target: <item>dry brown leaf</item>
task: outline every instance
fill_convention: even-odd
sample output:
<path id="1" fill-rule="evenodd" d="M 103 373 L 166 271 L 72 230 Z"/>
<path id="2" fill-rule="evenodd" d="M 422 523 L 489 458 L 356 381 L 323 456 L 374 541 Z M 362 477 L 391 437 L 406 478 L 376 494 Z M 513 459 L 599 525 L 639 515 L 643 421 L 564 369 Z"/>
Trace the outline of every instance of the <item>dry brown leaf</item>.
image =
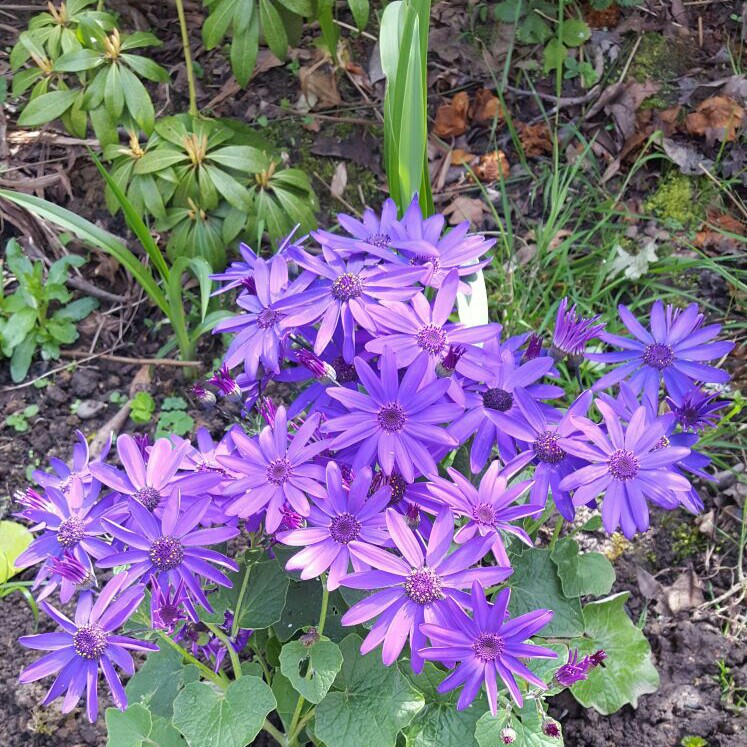
<path id="1" fill-rule="evenodd" d="M 317 62 L 310 66 L 302 66 L 299 70 L 299 77 L 301 92 L 297 106 L 298 111 L 310 111 L 316 109 L 323 109 L 339 106 L 342 102 L 337 86 L 334 70 L 329 64 Z"/>
<path id="2" fill-rule="evenodd" d="M 459 195 L 442 211 L 448 218 L 449 225 L 457 225 L 465 220 L 470 222 L 474 227 L 478 227 L 482 222 L 485 211 L 485 206 L 482 200 Z"/>
<path id="3" fill-rule="evenodd" d="M 527 157 L 536 157 L 544 153 L 551 153 L 553 149 L 552 139 L 550 130 L 546 123 L 529 124 L 517 121 L 516 125 L 518 133 L 524 152 Z"/>
<path id="4" fill-rule="evenodd" d="M 741 244 L 740 240 L 724 234 L 735 234 L 741 237 L 747 236 L 747 226 L 729 214 L 723 213 L 709 212 L 707 221 L 696 234 L 694 242 L 698 248 L 725 249 L 736 248 Z"/>
<path id="5" fill-rule="evenodd" d="M 437 110 L 433 133 L 440 137 L 454 137 L 463 134 L 467 128 L 467 121 L 469 106 L 469 98 L 466 92 L 459 92 L 447 103 L 440 106 Z"/>
<path id="6" fill-rule="evenodd" d="M 332 196 L 338 199 L 341 199 L 347 185 L 348 177 L 345 161 L 340 161 L 337 165 L 331 182 L 330 189 Z"/>
<path id="7" fill-rule="evenodd" d="M 737 131 L 741 126 L 745 111 L 734 99 L 721 95 L 717 95 L 704 100 L 697 106 L 695 111 L 686 116 L 686 127 L 689 134 L 706 137 L 709 142 L 715 140 L 731 142 L 735 140 Z"/>
<path id="8" fill-rule="evenodd" d="M 483 125 L 492 125 L 495 120 L 499 124 L 503 122 L 504 116 L 503 111 L 498 98 L 489 90 L 485 88 L 481 88 L 476 91 L 474 98 L 474 102 L 470 112 L 471 117 L 476 124 Z"/>
<path id="9" fill-rule="evenodd" d="M 583 15 L 586 22 L 590 27 L 599 29 L 606 28 L 610 29 L 616 27 L 620 20 L 621 11 L 617 3 L 612 2 L 609 7 L 600 10 L 594 9 L 591 5 L 587 5 L 584 9 Z"/>
<path id="10" fill-rule="evenodd" d="M 499 179 L 501 174 L 503 179 L 508 178 L 510 167 L 506 155 L 501 151 L 492 151 L 480 157 L 479 162 L 474 169 L 475 174 L 481 182 L 491 183 Z"/>
<path id="11" fill-rule="evenodd" d="M 477 157 L 461 148 L 457 148 L 451 151 L 450 161 L 451 165 L 456 166 L 467 164 L 471 164 Z"/>
<path id="12" fill-rule="evenodd" d="M 696 607 L 703 603 L 704 599 L 701 581 L 691 568 L 679 575 L 671 586 L 663 590 L 663 597 L 657 606 L 662 612 L 674 615 L 682 611 Z"/>
<path id="13" fill-rule="evenodd" d="M 627 140 L 634 136 L 637 130 L 636 112 L 645 99 L 658 92 L 661 86 L 657 83 L 651 81 L 639 82 L 634 80 L 629 82 L 611 84 L 602 94 L 586 115 L 586 119 L 590 119 L 602 109 L 614 119 L 618 129 L 623 136 Z"/>

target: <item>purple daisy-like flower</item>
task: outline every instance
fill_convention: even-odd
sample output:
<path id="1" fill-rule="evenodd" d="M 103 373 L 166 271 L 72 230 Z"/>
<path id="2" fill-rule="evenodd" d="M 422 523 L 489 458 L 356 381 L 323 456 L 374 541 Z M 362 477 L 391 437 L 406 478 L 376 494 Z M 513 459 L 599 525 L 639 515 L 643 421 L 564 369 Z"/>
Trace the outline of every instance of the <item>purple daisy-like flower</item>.
<path id="1" fill-rule="evenodd" d="M 239 571 L 236 563 L 220 553 L 204 547 L 228 541 L 240 532 L 236 527 L 218 527 L 196 530 L 210 505 L 210 499 L 196 500 L 185 511 L 181 511 L 181 498 L 178 492 L 166 502 L 160 522 L 138 501 L 130 499 L 129 504 L 131 519 L 127 528 L 110 520 L 104 520 L 109 532 L 128 549 L 111 554 L 96 562 L 99 567 L 112 568 L 121 565 L 130 565 L 127 575 L 130 580 L 154 578 L 174 589 L 183 584 L 190 598 L 208 610 L 213 611 L 200 584 L 200 576 L 219 586 L 230 587 L 231 581 L 211 563 L 232 571 Z"/>
<path id="2" fill-rule="evenodd" d="M 213 385 L 223 397 L 241 397 L 242 393 L 242 389 L 231 374 L 227 365 L 223 363 L 206 382 Z"/>
<path id="3" fill-rule="evenodd" d="M 388 259 L 394 255 L 390 248 L 393 232 L 393 226 L 396 221 L 398 211 L 394 200 L 388 198 L 383 204 L 380 216 L 369 208 L 365 210 L 361 220 L 346 214 L 337 214 L 339 225 L 350 235 L 346 236 L 321 230 L 313 231 L 311 235 L 320 245 L 333 251 L 342 258 L 364 256 Z"/>
<path id="4" fill-rule="evenodd" d="M 557 313 L 551 353 L 557 360 L 568 356 L 575 358 L 584 354 L 588 342 L 598 337 L 605 327 L 604 323 L 598 323 L 599 315 L 593 317 L 589 319 L 585 319 L 577 315 L 575 304 L 568 310 L 568 298 L 562 298 Z"/>
<path id="5" fill-rule="evenodd" d="M 476 580 L 472 586 L 469 606 L 473 612 L 472 618 L 457 604 L 448 604 L 445 622 L 423 624 L 421 630 L 434 645 L 420 650 L 420 655 L 426 660 L 443 662 L 449 665 L 455 661 L 459 662 L 455 669 L 438 686 L 438 692 L 448 692 L 463 686 L 457 704 L 458 710 L 463 710 L 472 703 L 484 685 L 491 713 L 496 716 L 498 705 L 498 678 L 502 681 L 519 707 L 523 706 L 523 698 L 515 678 L 517 676 L 544 691 L 548 687 L 520 660 L 528 658 L 556 658 L 557 654 L 552 649 L 524 642 L 550 622 L 554 612 L 547 610 L 538 610 L 509 619 L 507 613 L 511 590 L 507 588 L 498 593 L 493 604 L 487 603 L 483 586 Z"/>
<path id="6" fill-rule="evenodd" d="M 575 515 L 575 510 L 569 492 L 560 488 L 562 479 L 586 465 L 585 461 L 569 454 L 559 446 L 559 439 L 570 438 L 576 433 L 584 440 L 575 423 L 575 418 L 585 416 L 591 404 L 593 394 L 589 391 L 581 394 L 557 422 L 550 421 L 546 414 L 524 390 L 519 389 L 514 392 L 518 406 L 524 415 L 527 425 L 534 435 L 528 448 L 518 454 L 506 468 L 512 471 L 519 471 L 530 464 L 534 464 L 533 482 L 530 494 L 530 504 L 545 505 L 550 491 L 559 513 L 568 521 L 572 521 Z"/>
<path id="7" fill-rule="evenodd" d="M 277 530 L 282 520 L 282 508 L 286 503 L 304 517 L 309 515 L 310 507 L 306 494 L 318 497 L 324 497 L 324 489 L 321 483 L 324 479 L 324 470 L 322 466 L 314 462 L 314 458 L 328 446 L 325 441 L 311 441 L 320 422 L 319 415 L 310 416 L 290 439 L 285 407 L 278 407 L 274 425 L 265 427 L 257 437 L 251 438 L 238 430 L 234 433 L 233 440 L 237 450 L 236 456 L 217 457 L 219 463 L 242 476 L 231 485 L 225 488 L 225 495 L 240 496 L 225 508 L 226 514 L 245 518 L 266 510 L 266 529 L 270 534 Z"/>
<path id="8" fill-rule="evenodd" d="M 579 652 L 577 648 L 569 652 L 569 660 L 564 664 L 555 672 L 554 679 L 561 685 L 565 687 L 570 687 L 577 682 L 586 680 L 589 671 L 593 665 L 589 657 L 585 657 L 579 661 Z"/>
<path id="9" fill-rule="evenodd" d="M 171 588 L 168 583 L 164 583 L 157 579 L 153 579 L 151 583 L 151 624 L 152 628 L 166 631 L 170 636 L 174 633 L 180 622 L 188 619 L 187 611 L 191 612 L 189 616 L 197 618 L 188 596 L 185 591 L 183 582 L 179 583 L 175 588 Z"/>
<path id="10" fill-rule="evenodd" d="M 176 489 L 180 489 L 183 493 L 198 494 L 209 489 L 220 481 L 220 476 L 213 473 L 189 473 L 185 476 L 176 476 L 190 444 L 186 441 L 175 448 L 167 438 L 158 439 L 145 458 L 135 439 L 125 433 L 117 439 L 116 448 L 125 472 L 99 461 L 91 464 L 90 470 L 98 480 L 122 494 L 131 496 L 152 512 L 156 510 L 164 499 L 173 494 Z"/>
<path id="11" fill-rule="evenodd" d="M 94 478 L 89 468 L 90 455 L 87 441 L 83 433 L 76 431 L 78 441 L 73 447 L 73 453 L 72 466 L 68 466 L 64 461 L 54 457 L 50 457 L 50 464 L 55 474 L 36 469 L 31 476 L 40 485 L 44 487 L 53 487 L 65 492 L 69 490 L 73 480 L 78 479 L 87 487 Z M 112 440 L 109 439 L 102 450 L 98 460 L 106 459 Z"/>
<path id="12" fill-rule="evenodd" d="M 460 277 L 469 276 L 489 263 L 490 259 L 482 259 L 488 250 L 495 244 L 495 240 L 487 240 L 479 234 L 469 234 L 469 221 L 464 221 L 442 236 L 446 218 L 440 213 L 424 219 L 416 194 L 401 220 L 392 223 L 393 237 L 391 246 L 399 250 L 402 255 L 399 259 L 400 264 L 404 263 L 425 268 L 427 272 L 421 281 L 426 286 L 438 288 L 451 270 L 456 269 Z M 469 292 L 469 287 L 463 284 L 461 290 Z"/>
<path id="13" fill-rule="evenodd" d="M 460 374 L 468 363 L 477 368 L 484 366 L 484 353 L 478 344 L 500 335 L 501 328 L 500 324 L 487 324 L 471 327 L 447 321 L 454 309 L 459 282 L 458 273 L 454 269 L 446 276 L 431 305 L 422 293 L 417 294 L 407 303 L 385 301 L 381 306 L 370 308 L 370 314 L 377 323 L 380 332 L 366 345 L 366 349 L 379 355 L 388 347 L 395 353 L 397 365 L 402 368 L 411 365 L 418 355 L 425 353 L 437 363 L 442 363 L 450 352 L 454 360 L 453 367 Z M 459 346 L 459 356 L 455 356 L 453 345 Z"/>
<path id="14" fill-rule="evenodd" d="M 483 477 L 478 488 L 454 468 L 446 469 L 452 481 L 433 475 L 427 489 L 435 499 L 450 507 L 456 514 L 467 518 L 467 522 L 458 530 L 454 538 L 460 544 L 472 539 L 476 534 L 495 537 L 492 551 L 498 564 L 507 567 L 510 563 L 501 534 L 505 532 L 515 536 L 530 546 L 534 543 L 522 528 L 511 523 L 519 519 L 540 513 L 544 505 L 530 503 L 512 506 L 525 493 L 532 483 L 529 479 L 508 488 L 506 476 L 501 474 L 499 462 L 493 461 Z"/>
<path id="15" fill-rule="evenodd" d="M 369 496 L 372 477 L 370 469 L 364 468 L 356 476 L 349 490 L 344 486 L 340 469 L 333 461 L 326 468 L 327 498 L 316 498 L 309 514 L 306 527 L 278 534 L 278 540 L 286 545 L 306 547 L 287 562 L 286 571 L 300 570 L 303 581 L 314 578 L 329 570 L 327 583 L 330 590 L 338 589 L 341 579 L 348 573 L 351 561 L 355 571 L 365 570 L 365 560 L 356 554 L 357 544 L 384 545 L 388 538 L 383 512 L 390 499 L 391 491 L 386 485 Z"/>
<path id="16" fill-rule="evenodd" d="M 356 324 L 373 333 L 376 329 L 376 324 L 369 311 L 382 300 L 395 301 L 409 300 L 417 291 L 416 284 L 423 274 L 418 268 L 407 269 L 378 266 L 366 266 L 362 259 L 343 260 L 329 253 L 322 257 L 313 256 L 302 250 L 296 250 L 292 255 L 296 263 L 317 277 L 313 284 L 306 290 L 279 303 L 277 307 L 288 313 L 281 326 L 286 329 L 312 324 L 320 321 L 314 344 L 314 352 L 318 355 L 324 351 L 339 327 L 343 330 L 343 357 L 348 362 L 352 362 L 356 352 Z"/>
<path id="17" fill-rule="evenodd" d="M 423 384 L 433 364 L 424 353 L 408 368 L 400 383 L 393 351 L 387 349 L 381 357 L 381 373 L 379 377 L 360 357 L 355 359 L 354 364 L 360 380 L 366 389 L 366 393 L 340 388 L 330 388 L 327 394 L 347 407 L 349 414 L 329 419 L 322 427 L 323 431 L 338 434 L 328 445 L 334 451 L 358 444 L 352 463 L 354 471 L 370 465 L 377 456 L 384 474 L 390 475 L 396 467 L 408 482 L 414 481 L 416 471 L 420 474 L 436 474 L 437 467 L 429 448 L 454 448 L 457 444 L 456 439 L 436 424 L 448 422 L 462 410 L 458 405 L 442 401 L 450 383 L 448 379 L 433 378 L 430 383 Z"/>
<path id="18" fill-rule="evenodd" d="M 341 582 L 345 586 L 358 589 L 380 589 L 375 593 L 352 606 L 342 618 L 342 625 L 358 625 L 378 616 L 377 620 L 361 646 L 361 653 L 366 654 L 383 642 L 382 659 L 387 666 L 395 662 L 409 638 L 412 668 L 416 673 L 422 670 L 423 660 L 419 653 L 426 641 L 421 626 L 425 623 L 449 624 L 444 614 L 450 599 L 465 605 L 470 597 L 463 591 L 475 581 L 481 581 L 487 587 L 505 580 L 512 572 L 510 567 L 496 566 L 471 567 L 481 560 L 490 549 L 494 541 L 493 537 L 476 537 L 449 554 L 454 532 L 454 519 L 448 507 L 437 514 L 425 552 L 417 536 L 408 526 L 403 516 L 390 507 L 386 512 L 386 522 L 392 541 L 403 557 L 398 557 L 380 548 L 355 541 L 350 549 L 374 569 L 351 574 Z"/>
<path id="19" fill-rule="evenodd" d="M 634 337 L 630 338 L 603 332 L 598 335 L 602 340 L 623 349 L 619 352 L 588 354 L 589 360 L 622 364 L 599 379 L 592 389 L 599 391 L 627 379 L 636 392 L 643 390 L 651 404 L 658 403 L 660 383 L 662 379 L 668 395 L 681 397 L 691 390 L 695 382 L 717 383 L 723 384 L 729 381 L 730 375 L 725 371 L 704 363 L 727 355 L 735 345 L 729 341 L 713 341 L 722 328 L 717 324 L 703 326 L 704 318 L 695 302 L 683 310 L 656 301 L 650 310 L 650 330 L 645 329 L 626 306 L 619 305 L 621 321 Z"/>
<path id="20" fill-rule="evenodd" d="M 501 352 L 499 360 L 486 367 L 479 382 L 465 386 L 465 411 L 448 429 L 462 444 L 474 434 L 470 455 L 470 469 L 475 473 L 480 472 L 489 457 L 494 446 L 498 444 L 500 453 L 505 457 L 513 451 L 513 437 L 529 442 L 533 441 L 533 434 L 527 423 L 524 415 L 515 402 L 514 394 L 517 389 L 525 389 L 528 395 L 537 399 L 561 396 L 564 392 L 560 387 L 536 383 L 553 368 L 553 360 L 549 357 L 542 357 L 517 365 L 514 354 L 506 348 Z M 551 414 L 553 408 L 547 408 Z"/>
<path id="21" fill-rule="evenodd" d="M 244 294 L 237 300 L 238 305 L 247 312 L 221 321 L 214 327 L 213 333 L 236 333 L 224 357 L 224 364 L 230 370 L 243 363 L 247 375 L 251 378 L 256 378 L 260 364 L 267 370 L 276 373 L 280 371 L 280 362 L 284 354 L 284 347 L 288 332 L 281 323 L 285 314 L 279 308 L 279 303 L 306 288 L 313 276 L 304 274 L 289 284 L 288 267 L 285 257 L 276 255 L 268 262 L 260 258 L 255 261 L 254 278 L 256 286 L 256 295 Z"/>
<path id="22" fill-rule="evenodd" d="M 574 490 L 573 501 L 575 505 L 584 505 L 603 494 L 602 519 L 606 531 L 611 534 L 620 526 L 626 537 L 630 538 L 638 531 L 646 531 L 649 526 L 648 499 L 665 508 L 672 508 L 672 495 L 690 491 L 691 486 L 688 480 L 671 468 L 691 452 L 687 447 L 652 450 L 665 433 L 661 422 L 649 422 L 646 407 L 637 408 L 625 429 L 610 405 L 597 401 L 597 407 L 604 420 L 606 432 L 598 425 L 584 418 L 575 418 L 575 424 L 588 438 L 588 443 L 582 443 L 578 438 L 560 438 L 558 444 L 563 450 L 587 461 L 588 465 L 564 478 L 559 485 L 562 490 Z"/>
<path id="23" fill-rule="evenodd" d="M 667 397 L 665 401 L 670 410 L 673 414 L 679 427 L 684 431 L 700 432 L 710 428 L 715 428 L 717 424 L 715 413 L 728 406 L 729 402 L 717 400 L 718 393 L 708 393 L 696 386 L 683 394 Z"/>
<path id="24" fill-rule="evenodd" d="M 19 678 L 22 683 L 30 683 L 52 674 L 58 674 L 42 703 L 47 705 L 65 693 L 61 712 L 68 713 L 76 706 L 82 695 L 86 694 L 88 720 L 94 723 L 98 714 L 98 684 L 99 668 L 103 673 L 116 706 L 123 711 L 127 706 L 127 697 L 115 669 L 115 665 L 129 675 L 134 674 L 134 663 L 129 650 L 146 652 L 158 650 L 158 646 L 114 633 L 127 621 L 143 599 L 144 590 L 141 584 L 122 591 L 127 582 L 123 573 L 112 579 L 95 599 L 90 591 L 80 595 L 73 621 L 45 602 L 40 602 L 40 607 L 61 626 L 62 631 L 20 637 L 19 642 L 27 648 L 51 651 L 22 671 Z"/>

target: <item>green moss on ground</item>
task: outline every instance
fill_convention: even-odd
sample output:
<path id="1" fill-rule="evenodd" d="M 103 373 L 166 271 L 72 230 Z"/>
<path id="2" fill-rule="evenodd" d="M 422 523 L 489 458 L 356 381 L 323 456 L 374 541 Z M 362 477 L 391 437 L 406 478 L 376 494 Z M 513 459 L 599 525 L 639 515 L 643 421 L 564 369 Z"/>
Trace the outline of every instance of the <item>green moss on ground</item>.
<path id="1" fill-rule="evenodd" d="M 706 215 L 706 207 L 704 203 L 703 196 L 698 194 L 698 180 L 679 173 L 673 172 L 662 180 L 657 188 L 644 202 L 644 208 L 646 212 L 652 214 L 666 225 L 677 228 L 690 229 L 695 228 L 701 225 Z"/>

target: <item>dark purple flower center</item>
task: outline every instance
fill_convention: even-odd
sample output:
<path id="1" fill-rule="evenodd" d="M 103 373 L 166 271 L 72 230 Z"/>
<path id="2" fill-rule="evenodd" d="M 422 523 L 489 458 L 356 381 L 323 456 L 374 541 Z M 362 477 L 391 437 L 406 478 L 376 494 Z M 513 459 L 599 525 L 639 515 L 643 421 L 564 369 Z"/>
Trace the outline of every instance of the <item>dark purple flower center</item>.
<path id="1" fill-rule="evenodd" d="M 156 616 L 162 627 L 167 630 L 172 631 L 178 621 L 187 619 L 180 605 L 170 603 L 166 603 L 159 606 L 156 611 Z"/>
<path id="2" fill-rule="evenodd" d="M 501 388 L 488 388 L 482 395 L 483 405 L 487 408 L 503 412 L 509 411 L 513 404 L 513 394 Z"/>
<path id="3" fill-rule="evenodd" d="M 106 634 L 100 626 L 96 624 L 88 624 L 79 627 L 73 637 L 73 647 L 76 653 L 81 657 L 87 659 L 98 659 L 105 653 L 107 646 L 107 638 Z"/>
<path id="4" fill-rule="evenodd" d="M 473 509 L 473 519 L 478 523 L 485 526 L 494 526 L 497 518 L 495 509 L 491 504 L 485 503 L 478 503 Z"/>
<path id="5" fill-rule="evenodd" d="M 560 738 L 561 734 L 558 724 L 553 721 L 548 720 L 542 723 L 541 729 L 544 735 L 555 738 Z"/>
<path id="6" fill-rule="evenodd" d="M 387 478 L 386 483 L 390 486 L 391 492 L 391 496 L 388 505 L 393 506 L 400 502 L 404 498 L 408 484 L 401 474 L 397 472 L 394 472 Z"/>
<path id="7" fill-rule="evenodd" d="M 257 320 L 257 326 L 261 329 L 265 330 L 274 326 L 280 317 L 280 313 L 274 309 L 266 308 L 259 313 Z"/>
<path id="8" fill-rule="evenodd" d="M 395 433 L 401 431 L 404 427 L 406 420 L 405 411 L 403 407 L 396 403 L 392 403 L 384 406 L 380 409 L 377 415 L 377 420 L 380 427 L 388 433 Z"/>
<path id="9" fill-rule="evenodd" d="M 148 552 L 151 563 L 160 571 L 167 571 L 172 570 L 180 565 L 184 558 L 184 550 L 183 546 L 179 540 L 170 536 L 165 536 L 155 539 Z"/>
<path id="10" fill-rule="evenodd" d="M 671 346 L 660 343 L 652 343 L 645 347 L 642 354 L 642 358 L 645 364 L 659 370 L 666 368 L 671 365 L 674 359 L 674 352 Z"/>
<path id="11" fill-rule="evenodd" d="M 493 633 L 481 633 L 474 641 L 472 645 L 473 650 L 478 659 L 484 663 L 499 659 L 504 650 L 505 646 L 504 639 Z"/>
<path id="12" fill-rule="evenodd" d="M 657 451 L 662 449 L 667 448 L 671 445 L 669 438 L 665 435 L 660 438 L 653 447 L 651 451 Z"/>
<path id="13" fill-rule="evenodd" d="M 334 369 L 337 382 L 343 384 L 357 381 L 357 373 L 353 364 L 346 362 L 342 356 L 338 356 L 332 363 Z"/>
<path id="14" fill-rule="evenodd" d="M 240 283 L 244 290 L 252 295 L 256 295 L 257 291 L 256 287 L 256 283 L 254 277 L 250 275 L 243 278 Z"/>
<path id="15" fill-rule="evenodd" d="M 622 449 L 618 449 L 610 455 L 609 464 L 609 472 L 616 480 L 625 481 L 635 478 L 639 472 L 639 462 L 637 456 L 633 451 Z"/>
<path id="16" fill-rule="evenodd" d="M 58 543 L 64 548 L 70 548 L 75 546 L 82 540 L 85 535 L 85 529 L 83 521 L 79 517 L 71 516 L 63 521 L 60 525 L 57 534 Z"/>
<path id="17" fill-rule="evenodd" d="M 532 444 L 533 449 L 538 460 L 541 462 L 554 465 L 559 463 L 566 457 L 566 453 L 559 447 L 557 434 L 551 431 L 543 431 Z"/>
<path id="18" fill-rule="evenodd" d="M 144 487 L 137 490 L 134 496 L 144 507 L 151 511 L 153 511 L 159 504 L 161 499 L 161 495 L 159 491 L 152 487 Z"/>
<path id="19" fill-rule="evenodd" d="M 417 332 L 416 341 L 418 346 L 432 355 L 439 355 L 443 352 L 447 345 L 447 337 L 442 327 L 434 324 L 430 324 L 423 327 Z"/>
<path id="20" fill-rule="evenodd" d="M 292 476 L 292 467 L 289 461 L 285 458 L 278 458 L 270 462 L 266 471 L 267 477 L 270 482 L 276 485 L 282 485 Z"/>
<path id="21" fill-rule="evenodd" d="M 414 255 L 410 260 L 410 265 L 420 265 L 431 264 L 434 271 L 438 271 L 440 268 L 440 262 L 438 257 L 434 255 Z"/>
<path id="22" fill-rule="evenodd" d="M 337 300 L 343 302 L 356 298 L 362 295 L 363 289 L 363 285 L 359 276 L 351 273 L 344 273 L 337 277 L 333 283 L 331 291 L 333 297 Z"/>
<path id="23" fill-rule="evenodd" d="M 342 513 L 332 519 L 330 526 L 330 535 L 337 543 L 345 545 L 354 540 L 359 536 L 361 528 L 360 522 L 351 513 Z"/>
<path id="24" fill-rule="evenodd" d="M 377 234 L 372 234 L 368 236 L 364 241 L 369 244 L 377 247 L 381 249 L 387 248 L 391 242 L 391 238 L 388 234 L 382 233 Z"/>
<path id="25" fill-rule="evenodd" d="M 405 593 L 407 597 L 418 604 L 425 605 L 445 598 L 442 589 L 442 580 L 432 568 L 424 566 L 411 571 L 404 585 Z"/>

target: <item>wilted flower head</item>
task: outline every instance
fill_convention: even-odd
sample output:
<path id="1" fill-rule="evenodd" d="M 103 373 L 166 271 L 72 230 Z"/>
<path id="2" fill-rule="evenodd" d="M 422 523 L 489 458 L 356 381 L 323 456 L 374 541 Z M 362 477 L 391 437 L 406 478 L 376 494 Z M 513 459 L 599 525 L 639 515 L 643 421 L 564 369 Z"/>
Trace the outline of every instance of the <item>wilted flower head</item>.
<path id="1" fill-rule="evenodd" d="M 562 736 L 559 724 L 555 721 L 550 719 L 546 719 L 541 726 L 542 733 L 546 736 L 553 738 L 558 738 L 558 740 Z"/>
<path id="2" fill-rule="evenodd" d="M 569 652 L 569 660 L 559 668 L 555 674 L 555 680 L 561 685 L 568 687 L 579 681 L 587 679 L 588 670 L 593 666 L 588 656 L 579 661 L 579 652 L 577 648 Z"/>
<path id="3" fill-rule="evenodd" d="M 553 345 L 550 351 L 554 358 L 561 359 L 566 356 L 574 358 L 583 354 L 589 341 L 597 337 L 604 328 L 604 323 L 597 323 L 599 315 L 588 319 L 584 319 L 576 314 L 576 308 L 575 304 L 568 310 L 568 298 L 563 298 L 560 303 L 557 314 L 555 328 L 553 334 Z"/>
<path id="4" fill-rule="evenodd" d="M 212 377 L 208 379 L 208 382 L 217 388 L 220 394 L 225 397 L 234 396 L 241 396 L 241 389 L 236 381 L 231 374 L 227 365 L 224 363 L 214 372 Z"/>
<path id="5" fill-rule="evenodd" d="M 512 744 L 516 741 L 517 735 L 516 731 L 512 728 L 506 727 L 501 730 L 500 734 L 501 740 L 503 744 Z"/>

